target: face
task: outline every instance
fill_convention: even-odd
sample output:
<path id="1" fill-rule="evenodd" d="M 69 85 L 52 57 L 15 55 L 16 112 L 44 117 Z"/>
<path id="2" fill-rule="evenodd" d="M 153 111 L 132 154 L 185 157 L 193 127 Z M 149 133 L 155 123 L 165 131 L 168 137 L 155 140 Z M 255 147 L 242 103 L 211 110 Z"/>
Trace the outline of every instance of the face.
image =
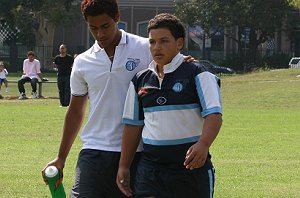
<path id="1" fill-rule="evenodd" d="M 61 45 L 59 49 L 60 53 L 64 54 L 65 52 L 66 54 L 66 47 L 63 45 Z"/>
<path id="2" fill-rule="evenodd" d="M 91 33 L 95 39 L 102 48 L 106 48 L 114 44 L 117 45 L 115 42 L 118 38 L 117 32 L 118 33 L 117 23 L 119 19 L 119 15 L 116 16 L 115 19 L 112 18 L 106 14 L 101 14 L 103 15 L 93 16 L 88 16 L 87 18 L 87 22 Z"/>
<path id="3" fill-rule="evenodd" d="M 34 56 L 32 55 L 28 55 L 28 58 L 31 63 L 34 59 Z"/>
<path id="4" fill-rule="evenodd" d="M 183 46 L 183 38 L 178 38 L 176 41 L 175 39 L 168 28 L 159 28 L 157 29 L 151 29 L 149 33 L 149 39 L 150 49 L 152 56 L 154 60 L 157 64 L 158 66 L 162 66 L 167 64 L 171 62 L 172 60 L 182 48 Z"/>

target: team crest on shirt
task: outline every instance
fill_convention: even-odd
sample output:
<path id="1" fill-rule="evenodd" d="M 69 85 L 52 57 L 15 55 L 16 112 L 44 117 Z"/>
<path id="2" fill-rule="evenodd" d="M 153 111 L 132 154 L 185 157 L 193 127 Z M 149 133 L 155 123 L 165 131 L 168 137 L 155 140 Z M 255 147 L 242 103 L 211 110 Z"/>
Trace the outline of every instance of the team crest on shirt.
<path id="1" fill-rule="evenodd" d="M 158 97 L 157 100 L 156 100 L 159 105 L 164 105 L 167 101 L 167 99 L 166 98 L 161 96 L 162 97 Z"/>
<path id="2" fill-rule="evenodd" d="M 133 71 L 139 64 L 140 63 L 140 59 L 128 58 L 125 66 L 128 71 Z"/>
<path id="3" fill-rule="evenodd" d="M 173 91 L 178 93 L 182 91 L 183 89 L 183 84 L 179 82 L 178 82 L 174 84 L 172 88 Z"/>
<path id="4" fill-rule="evenodd" d="M 141 97 L 145 96 L 148 92 L 149 92 L 147 88 L 143 88 L 143 87 L 138 91 L 138 95 Z"/>

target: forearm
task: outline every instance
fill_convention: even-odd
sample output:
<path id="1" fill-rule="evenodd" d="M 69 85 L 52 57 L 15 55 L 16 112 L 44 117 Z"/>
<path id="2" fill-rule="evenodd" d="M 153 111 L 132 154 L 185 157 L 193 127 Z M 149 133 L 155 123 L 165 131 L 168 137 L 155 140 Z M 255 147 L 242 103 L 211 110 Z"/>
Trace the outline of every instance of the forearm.
<path id="1" fill-rule="evenodd" d="M 135 154 L 138 146 L 141 139 L 141 134 L 143 127 L 144 126 L 137 126 L 129 125 L 125 125 L 123 134 L 122 139 L 122 147 L 121 156 L 120 158 L 119 167 L 125 168 L 129 168 L 130 167 Z"/>
<path id="2" fill-rule="evenodd" d="M 63 133 L 59 150 L 58 157 L 64 161 L 65 161 L 74 142 L 81 127 L 82 123 L 84 119 L 86 106 L 86 100 L 88 99 L 80 100 L 81 102 L 82 100 L 82 104 L 77 104 L 80 102 L 71 102 L 75 100 L 71 100 L 70 105 L 66 114 L 63 129 Z M 76 120 L 76 122 L 73 121 Z M 86 95 L 85 98 L 87 97 Z"/>
<path id="3" fill-rule="evenodd" d="M 200 142 L 207 146 L 209 148 L 217 136 L 220 130 L 222 123 L 222 115 L 220 114 L 209 114 L 205 119 L 203 127 L 202 134 L 199 141 Z"/>

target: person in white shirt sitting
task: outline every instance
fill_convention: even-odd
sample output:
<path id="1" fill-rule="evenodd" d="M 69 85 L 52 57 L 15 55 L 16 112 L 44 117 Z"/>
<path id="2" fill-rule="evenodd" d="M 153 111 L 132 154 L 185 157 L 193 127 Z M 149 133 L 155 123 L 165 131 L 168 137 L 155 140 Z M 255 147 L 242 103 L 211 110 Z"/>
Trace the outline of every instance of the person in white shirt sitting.
<path id="1" fill-rule="evenodd" d="M 40 82 L 41 82 L 41 75 L 40 64 L 39 60 L 35 59 L 35 54 L 33 51 L 29 51 L 27 54 L 27 60 L 26 58 L 23 62 L 23 74 L 21 78 L 18 82 L 18 87 L 20 94 L 20 95 L 19 99 L 22 100 L 27 98 L 25 92 L 24 84 L 27 82 L 31 82 L 32 92 L 32 98 L 37 98 L 36 89 L 37 91 L 37 83 Z"/>

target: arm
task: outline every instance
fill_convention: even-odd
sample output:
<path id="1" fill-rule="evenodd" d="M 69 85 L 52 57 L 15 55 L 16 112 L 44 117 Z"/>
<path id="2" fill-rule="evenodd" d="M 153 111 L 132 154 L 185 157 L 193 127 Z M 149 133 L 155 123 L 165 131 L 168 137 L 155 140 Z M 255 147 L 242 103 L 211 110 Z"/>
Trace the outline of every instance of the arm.
<path id="1" fill-rule="evenodd" d="M 25 77 L 26 77 L 26 61 L 27 63 L 26 59 L 27 60 L 26 58 L 23 62 L 23 73 L 22 78 Z"/>
<path id="2" fill-rule="evenodd" d="M 141 138 L 141 134 L 143 127 L 144 126 L 125 125 L 122 140 L 122 148 L 121 155 L 119 163 L 119 167 L 116 180 L 118 186 L 122 193 L 123 192 L 127 197 L 132 196 L 132 191 L 130 187 L 130 167 L 135 154 Z"/>
<path id="3" fill-rule="evenodd" d="M 55 159 L 47 164 L 42 171 L 43 178 L 44 176 L 44 172 L 47 167 L 53 165 L 57 167 L 60 171 L 62 173 L 66 159 L 68 155 L 74 141 L 79 131 L 85 116 L 85 111 L 88 99 L 88 96 L 79 97 L 75 96 L 71 97 L 70 105 L 66 114 L 63 128 L 63 132 L 59 150 L 58 155 Z M 76 120 L 76 122 L 73 121 Z M 46 182 L 45 178 L 44 179 Z"/>
<path id="4" fill-rule="evenodd" d="M 214 113 L 216 114 L 211 114 L 209 115 L 205 118 L 201 137 L 200 138 L 197 143 L 196 143 L 192 146 L 191 146 L 187 152 L 186 157 L 184 164 L 188 170 L 189 169 L 198 168 L 203 166 L 206 160 L 208 151 L 209 151 L 209 148 L 217 136 L 221 127 L 222 123 L 222 115 L 218 113 Z"/>
<path id="5" fill-rule="evenodd" d="M 36 64 L 36 72 L 39 82 L 43 81 L 42 80 L 42 77 L 40 67 L 41 69 L 40 63 L 37 59 Z"/>
<path id="6" fill-rule="evenodd" d="M 40 73 L 37 74 L 39 82 L 43 81 L 42 80 L 42 74 Z"/>
<path id="7" fill-rule="evenodd" d="M 52 63 L 53 69 L 54 71 L 58 71 L 57 58 L 58 60 L 57 56 L 56 56 L 53 61 L 53 65 Z"/>

